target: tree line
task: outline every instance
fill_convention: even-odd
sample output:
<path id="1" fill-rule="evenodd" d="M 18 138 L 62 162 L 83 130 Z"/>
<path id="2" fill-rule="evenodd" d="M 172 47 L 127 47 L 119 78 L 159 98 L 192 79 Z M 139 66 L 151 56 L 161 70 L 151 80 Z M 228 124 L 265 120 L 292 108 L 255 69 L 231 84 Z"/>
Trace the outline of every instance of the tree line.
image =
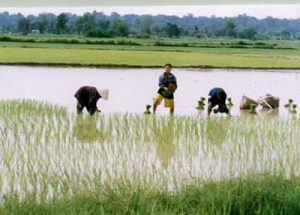
<path id="1" fill-rule="evenodd" d="M 23 34 L 23 35 L 34 34 L 80 35 L 79 36 L 103 38 L 118 37 L 133 37 L 142 38 L 157 37 L 162 38 L 166 37 L 171 38 L 189 37 L 202 38 L 229 38 L 252 39 L 300 39 L 300 19 L 281 19 L 270 17 L 259 19 L 244 14 L 234 17 L 228 18 L 214 17 L 216 16 L 206 17 L 195 17 L 191 14 L 182 17 L 161 15 L 154 16 L 148 15 L 136 15 L 132 14 L 122 16 L 114 12 L 109 15 L 99 12 L 94 11 L 83 15 L 64 13 L 57 15 L 50 13 L 43 13 L 35 16 L 33 15 L 25 16 L 21 14 L 10 14 L 7 12 L 0 13 L 0 33 Z"/>

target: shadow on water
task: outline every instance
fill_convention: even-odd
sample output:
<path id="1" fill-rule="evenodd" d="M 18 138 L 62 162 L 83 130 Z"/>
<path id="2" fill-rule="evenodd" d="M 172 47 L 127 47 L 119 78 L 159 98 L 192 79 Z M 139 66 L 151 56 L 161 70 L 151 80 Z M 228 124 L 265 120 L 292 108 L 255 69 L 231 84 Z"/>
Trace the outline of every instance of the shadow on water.
<path id="1" fill-rule="evenodd" d="M 155 118 L 154 120 L 153 125 L 153 134 L 156 145 L 156 152 L 161 163 L 164 168 L 168 168 L 171 159 L 174 155 L 175 151 L 175 143 L 174 145 L 175 138 L 175 134 L 174 117 L 173 119 L 172 117 L 165 120 L 157 122 Z"/>
<path id="2" fill-rule="evenodd" d="M 85 116 L 81 115 L 77 115 L 76 118 L 73 128 L 73 137 L 74 137 L 81 142 L 87 142 L 91 143 L 96 142 L 102 142 L 106 139 L 106 135 L 105 132 L 101 131 L 97 126 L 98 117 L 96 116 L 88 116 L 90 115 Z"/>

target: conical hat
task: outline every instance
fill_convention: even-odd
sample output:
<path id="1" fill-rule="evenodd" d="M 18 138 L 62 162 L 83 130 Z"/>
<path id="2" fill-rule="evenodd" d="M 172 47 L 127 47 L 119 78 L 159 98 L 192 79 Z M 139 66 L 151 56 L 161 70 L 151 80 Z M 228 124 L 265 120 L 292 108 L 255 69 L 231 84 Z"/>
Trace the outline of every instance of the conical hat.
<path id="1" fill-rule="evenodd" d="M 103 99 L 108 100 L 109 92 L 109 90 L 107 89 L 98 89 L 98 92 Z"/>

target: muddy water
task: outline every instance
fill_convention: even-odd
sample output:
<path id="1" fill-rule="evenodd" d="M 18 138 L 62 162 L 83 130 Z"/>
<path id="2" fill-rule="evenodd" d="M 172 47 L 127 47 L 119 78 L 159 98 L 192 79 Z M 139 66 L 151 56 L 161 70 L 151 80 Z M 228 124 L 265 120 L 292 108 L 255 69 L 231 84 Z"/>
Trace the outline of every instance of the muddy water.
<path id="1" fill-rule="evenodd" d="M 87 85 L 110 89 L 109 101 L 99 100 L 98 105 L 103 113 L 143 113 L 146 104 L 152 104 L 152 99 L 158 88 L 158 78 L 164 69 L 111 69 L 81 68 L 35 67 L 13 66 L 0 66 L 0 99 L 14 99 L 19 98 L 40 100 L 49 102 L 67 107 L 70 111 L 75 112 L 75 107 L 76 101 L 74 97 L 74 93 L 80 86 Z M 176 108 L 175 109 L 176 114 L 200 114 L 195 108 L 199 97 L 203 96 L 207 97 L 209 90 L 214 87 L 223 87 L 227 93 L 232 98 L 234 105 L 231 110 L 233 115 L 242 115 L 246 113 L 240 111 L 238 107 L 243 94 L 253 98 L 257 98 L 269 93 L 280 97 L 280 107 L 279 111 L 272 112 L 271 115 L 287 116 L 288 112 L 283 106 L 289 98 L 293 98 L 297 104 L 300 102 L 300 71 L 260 70 L 238 70 L 216 69 L 182 69 L 174 68 L 173 73 L 177 76 L 178 84 L 178 89 L 175 95 Z M 168 110 L 161 106 L 156 111 L 160 114 L 167 114 Z M 260 112 L 263 116 L 268 113 Z"/>

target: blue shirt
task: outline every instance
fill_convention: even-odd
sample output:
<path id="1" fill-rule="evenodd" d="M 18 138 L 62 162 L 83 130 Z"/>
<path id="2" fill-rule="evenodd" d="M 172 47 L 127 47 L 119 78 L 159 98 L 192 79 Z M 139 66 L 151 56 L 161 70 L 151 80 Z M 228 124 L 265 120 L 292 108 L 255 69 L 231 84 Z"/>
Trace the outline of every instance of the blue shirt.
<path id="1" fill-rule="evenodd" d="M 177 82 L 176 78 L 172 73 L 168 75 L 165 74 L 167 73 L 163 73 L 159 78 L 159 87 L 158 93 L 164 97 L 164 98 L 173 99 L 174 99 L 174 94 L 169 92 L 166 89 L 170 83 L 174 84 L 176 87 L 177 89 Z"/>
<path id="2" fill-rule="evenodd" d="M 212 103 L 212 107 L 213 106 L 221 104 L 225 104 L 227 96 L 224 90 L 221 88 L 215 87 L 217 88 L 213 88 L 209 93 L 209 98 L 208 100 Z M 218 97 L 218 93 L 221 92 L 225 93 L 223 94 L 225 95 L 221 98 Z"/>
<path id="3" fill-rule="evenodd" d="M 159 87 L 161 88 L 168 87 L 169 84 L 172 83 L 176 86 L 177 89 L 177 82 L 176 78 L 172 73 L 168 75 L 165 74 L 167 73 L 162 73 L 164 74 L 160 75 L 159 80 Z"/>

